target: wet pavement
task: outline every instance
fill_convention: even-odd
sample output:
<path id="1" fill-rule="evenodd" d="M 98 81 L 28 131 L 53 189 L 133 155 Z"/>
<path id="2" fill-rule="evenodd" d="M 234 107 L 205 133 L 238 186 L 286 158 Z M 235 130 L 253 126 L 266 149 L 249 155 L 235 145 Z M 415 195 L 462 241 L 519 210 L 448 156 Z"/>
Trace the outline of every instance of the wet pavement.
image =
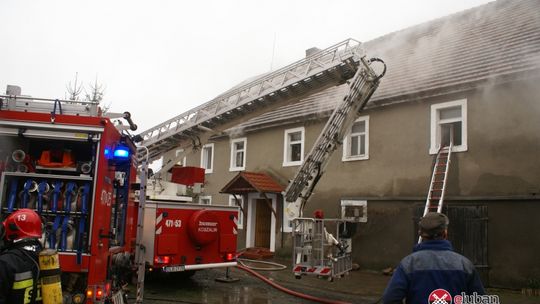
<path id="1" fill-rule="evenodd" d="M 230 276 L 240 280 L 232 283 L 219 282 L 214 279 L 225 276 L 225 269 L 204 270 L 196 272 L 192 277 L 186 278 L 178 274 L 164 274 L 148 277 L 145 282 L 144 303 L 154 304 L 173 303 L 181 303 L 200 304 L 205 303 L 238 304 L 318 303 L 289 295 L 272 287 L 266 283 L 246 272 L 236 268 L 231 268 Z M 257 271 L 274 282 L 286 288 L 302 293 L 317 297 L 350 303 L 369 304 L 378 302 L 390 277 L 382 275 L 378 272 L 360 271 L 353 271 L 348 276 L 331 282 L 313 277 L 304 277 L 300 280 L 296 279 L 289 268 L 281 271 Z M 524 297 L 516 291 L 506 290 L 490 290 L 489 293 L 499 295 L 502 303 L 530 304 L 535 303 L 540 303 L 540 297 Z M 135 302 L 131 298 L 130 303 Z"/>
<path id="2" fill-rule="evenodd" d="M 234 267 L 230 272 L 231 277 L 239 279 L 239 281 L 231 283 L 218 282 L 214 279 L 226 276 L 224 269 L 198 271 L 190 278 L 182 278 L 173 274 L 164 274 L 147 278 L 145 282 L 144 303 L 198 303 L 245 304 L 251 303 L 258 304 L 291 303 L 318 303 L 293 296 L 278 290 L 250 274 Z M 356 286 L 357 279 L 349 280 L 362 274 L 361 272 L 352 273 L 349 277 L 330 282 L 312 277 L 305 277 L 299 280 L 295 278 L 290 269 L 279 271 L 258 271 L 274 282 L 286 288 L 312 296 L 339 301 L 354 303 L 375 303 L 382 292 L 381 287 L 375 287 L 370 284 L 360 287 Z M 375 288 L 374 293 L 366 289 Z"/>

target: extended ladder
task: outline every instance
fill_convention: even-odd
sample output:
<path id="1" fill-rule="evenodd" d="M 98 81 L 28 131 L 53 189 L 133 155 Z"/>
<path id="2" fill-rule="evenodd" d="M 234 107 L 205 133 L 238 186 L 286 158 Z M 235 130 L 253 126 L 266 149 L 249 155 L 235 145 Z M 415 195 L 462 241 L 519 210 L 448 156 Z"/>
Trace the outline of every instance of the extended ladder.
<path id="1" fill-rule="evenodd" d="M 442 146 L 439 150 L 436 156 L 429 189 L 423 214 L 424 217 L 429 212 L 434 212 L 441 213 L 442 211 L 447 183 L 452 149 L 453 145 L 452 140 L 448 146 Z M 420 235 L 418 242 L 420 243 L 422 239 Z"/>
<path id="2" fill-rule="evenodd" d="M 311 194 L 318 181 L 324 172 L 332 154 L 342 142 L 345 135 L 351 128 L 359 114 L 365 106 L 377 88 L 386 71 L 386 66 L 381 59 L 375 58 L 368 60 L 362 57 L 360 66 L 350 85 L 349 90 L 347 94 L 331 115 L 307 157 L 301 166 L 294 178 L 289 184 L 284 195 L 285 199 L 288 204 L 286 210 L 290 218 L 301 217 L 304 206 Z M 384 65 L 384 69 L 378 76 L 372 68 L 371 63 L 375 61 L 380 62 Z"/>
<path id="3" fill-rule="evenodd" d="M 164 153 L 180 146 L 182 142 L 197 137 L 201 134 L 209 131 L 218 132 L 220 126 L 233 122 L 239 123 L 247 117 L 253 117 L 268 110 L 269 106 L 281 106 L 318 91 L 342 83 L 354 75 L 359 63 L 359 53 L 361 57 L 363 51 L 360 43 L 352 39 L 348 39 L 285 67 L 258 78 L 251 82 L 233 89 L 202 105 L 179 115 L 143 132 L 137 135 L 141 145 L 148 147 L 150 162 L 161 157 Z"/>

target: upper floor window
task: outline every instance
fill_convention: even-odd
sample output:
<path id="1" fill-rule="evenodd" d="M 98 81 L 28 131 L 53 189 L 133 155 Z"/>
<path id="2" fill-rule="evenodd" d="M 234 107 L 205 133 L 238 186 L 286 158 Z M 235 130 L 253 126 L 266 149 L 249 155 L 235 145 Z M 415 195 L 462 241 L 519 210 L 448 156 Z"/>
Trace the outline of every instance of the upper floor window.
<path id="1" fill-rule="evenodd" d="M 175 158 L 177 159 L 177 163 L 175 164 L 182 166 L 187 166 L 186 161 L 187 163 L 187 159 L 186 156 L 179 158 L 183 153 L 184 151 L 184 149 L 177 149 L 175 152 Z"/>
<path id="2" fill-rule="evenodd" d="M 233 195 L 230 195 L 229 198 L 229 206 L 240 206 L 243 210 L 244 206 L 244 200 L 243 196 L 239 195 L 235 196 L 238 200 L 238 205 L 235 198 Z M 243 229 L 243 214 L 239 207 L 239 211 L 237 219 L 237 226 L 239 229 Z"/>
<path id="3" fill-rule="evenodd" d="M 247 138 L 238 138 L 240 139 L 235 139 L 231 141 L 231 154 L 230 167 L 230 171 L 238 171 L 245 170 L 246 154 L 246 150 Z"/>
<path id="4" fill-rule="evenodd" d="M 212 173 L 213 171 L 213 167 L 214 149 L 214 145 L 215 144 L 212 143 L 204 145 L 201 151 L 201 167 L 205 169 L 205 173 Z"/>
<path id="5" fill-rule="evenodd" d="M 292 166 L 299 165 L 302 163 L 304 156 L 304 135 L 305 131 L 303 127 L 285 130 L 284 139 L 284 147 L 283 166 Z"/>
<path id="6" fill-rule="evenodd" d="M 364 160 L 369 158 L 369 116 L 364 116 L 357 119 L 352 126 L 348 133 L 344 139 L 342 161 Z"/>
<path id="7" fill-rule="evenodd" d="M 449 146 L 451 141 L 453 145 L 452 151 L 457 152 L 467 151 L 467 100 L 465 99 L 450 102 L 435 104 L 431 106 L 431 119 L 430 154 L 436 154 L 441 147 Z"/>

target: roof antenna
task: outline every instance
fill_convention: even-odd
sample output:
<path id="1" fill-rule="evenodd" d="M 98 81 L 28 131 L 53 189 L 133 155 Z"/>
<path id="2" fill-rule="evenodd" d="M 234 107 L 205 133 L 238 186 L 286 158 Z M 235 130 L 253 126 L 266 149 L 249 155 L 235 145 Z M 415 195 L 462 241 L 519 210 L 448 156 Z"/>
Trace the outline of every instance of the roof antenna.
<path id="1" fill-rule="evenodd" d="M 275 53 L 276 39 L 276 34 L 277 36 L 276 32 L 274 32 L 274 36 L 273 45 L 272 55 L 270 67 L 270 71 L 274 70 L 273 69 L 274 57 Z"/>

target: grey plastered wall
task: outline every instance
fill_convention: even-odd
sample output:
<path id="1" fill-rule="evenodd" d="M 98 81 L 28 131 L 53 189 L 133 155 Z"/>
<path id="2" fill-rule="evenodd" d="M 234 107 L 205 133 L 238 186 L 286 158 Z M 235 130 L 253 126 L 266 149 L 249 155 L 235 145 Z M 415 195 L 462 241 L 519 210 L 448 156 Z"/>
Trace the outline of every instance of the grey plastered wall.
<path id="1" fill-rule="evenodd" d="M 429 155 L 430 125 L 430 106 L 435 103 L 467 99 L 468 119 L 468 151 L 453 155 L 447 196 L 470 198 L 479 197 L 498 200 L 490 210 L 489 241 L 492 272 L 498 275 L 509 274 L 515 269 L 513 276 L 506 281 L 510 284 L 517 284 L 520 276 L 529 276 L 521 265 L 535 265 L 539 259 L 532 259 L 532 252 L 540 252 L 536 245 L 514 238 L 510 244 L 523 253 L 519 261 L 509 260 L 509 265 L 499 266 L 497 261 L 503 261 L 511 251 L 501 249 L 509 234 L 496 225 L 514 226 L 537 235 L 540 231 L 534 221 L 524 221 L 538 206 L 537 201 L 528 201 L 529 208 L 515 208 L 517 197 L 532 197 L 540 193 L 540 88 L 538 78 L 511 84 L 487 86 L 483 89 L 418 101 L 381 107 L 368 110 L 361 114 L 370 116 L 369 160 L 346 162 L 341 161 L 341 149 L 335 152 L 323 177 L 320 181 L 305 213 L 309 215 L 315 209 L 322 208 L 329 217 L 339 216 L 339 199 L 346 197 L 377 197 L 388 201 L 369 202 L 369 224 L 362 224 L 359 233 L 355 239 L 355 259 L 369 269 L 398 264 L 401 257 L 410 252 L 413 202 L 409 199 L 400 201 L 400 197 L 419 198 L 427 196 L 433 156 Z M 247 137 L 247 170 L 266 172 L 285 185 L 299 167 L 282 167 L 284 129 L 302 126 L 306 129 L 306 154 L 313 144 L 324 124 L 321 120 L 292 123 L 238 135 Z M 229 138 L 221 137 L 215 140 L 214 173 L 208 174 L 205 192 L 212 195 L 214 204 L 228 202 L 228 197 L 217 193 L 237 172 L 229 172 L 230 148 Z M 200 165 L 200 152 L 188 157 L 188 164 Z M 503 216 L 506 211 L 515 215 L 505 221 Z M 514 198 L 505 202 L 499 200 L 505 197 Z"/>
<path id="2" fill-rule="evenodd" d="M 517 201 L 492 201 L 487 203 L 489 212 L 488 255 L 490 266 L 490 284 L 494 286 L 519 288 L 526 287 L 528 279 L 540 279 L 540 222 L 537 217 L 540 212 L 540 199 L 537 200 Z"/>
<path id="3" fill-rule="evenodd" d="M 493 287 L 521 288 L 527 286 L 527 280 L 540 278 L 540 261 L 538 257 L 540 250 L 540 242 L 538 242 L 538 232 L 540 232 L 540 221 L 534 220 L 527 220 L 531 214 L 540 214 L 540 199 L 512 200 L 484 200 L 450 201 L 446 204 L 456 207 L 460 206 L 483 205 L 487 206 L 488 210 L 487 256 L 489 268 L 489 282 L 483 282 Z M 407 200 L 401 200 L 389 201 L 368 199 L 369 213 L 369 223 L 360 224 L 353 241 L 354 260 L 363 268 L 379 270 L 389 267 L 395 267 L 403 257 L 411 253 L 416 240 L 414 236 L 414 208 L 423 205 L 423 201 Z"/>

